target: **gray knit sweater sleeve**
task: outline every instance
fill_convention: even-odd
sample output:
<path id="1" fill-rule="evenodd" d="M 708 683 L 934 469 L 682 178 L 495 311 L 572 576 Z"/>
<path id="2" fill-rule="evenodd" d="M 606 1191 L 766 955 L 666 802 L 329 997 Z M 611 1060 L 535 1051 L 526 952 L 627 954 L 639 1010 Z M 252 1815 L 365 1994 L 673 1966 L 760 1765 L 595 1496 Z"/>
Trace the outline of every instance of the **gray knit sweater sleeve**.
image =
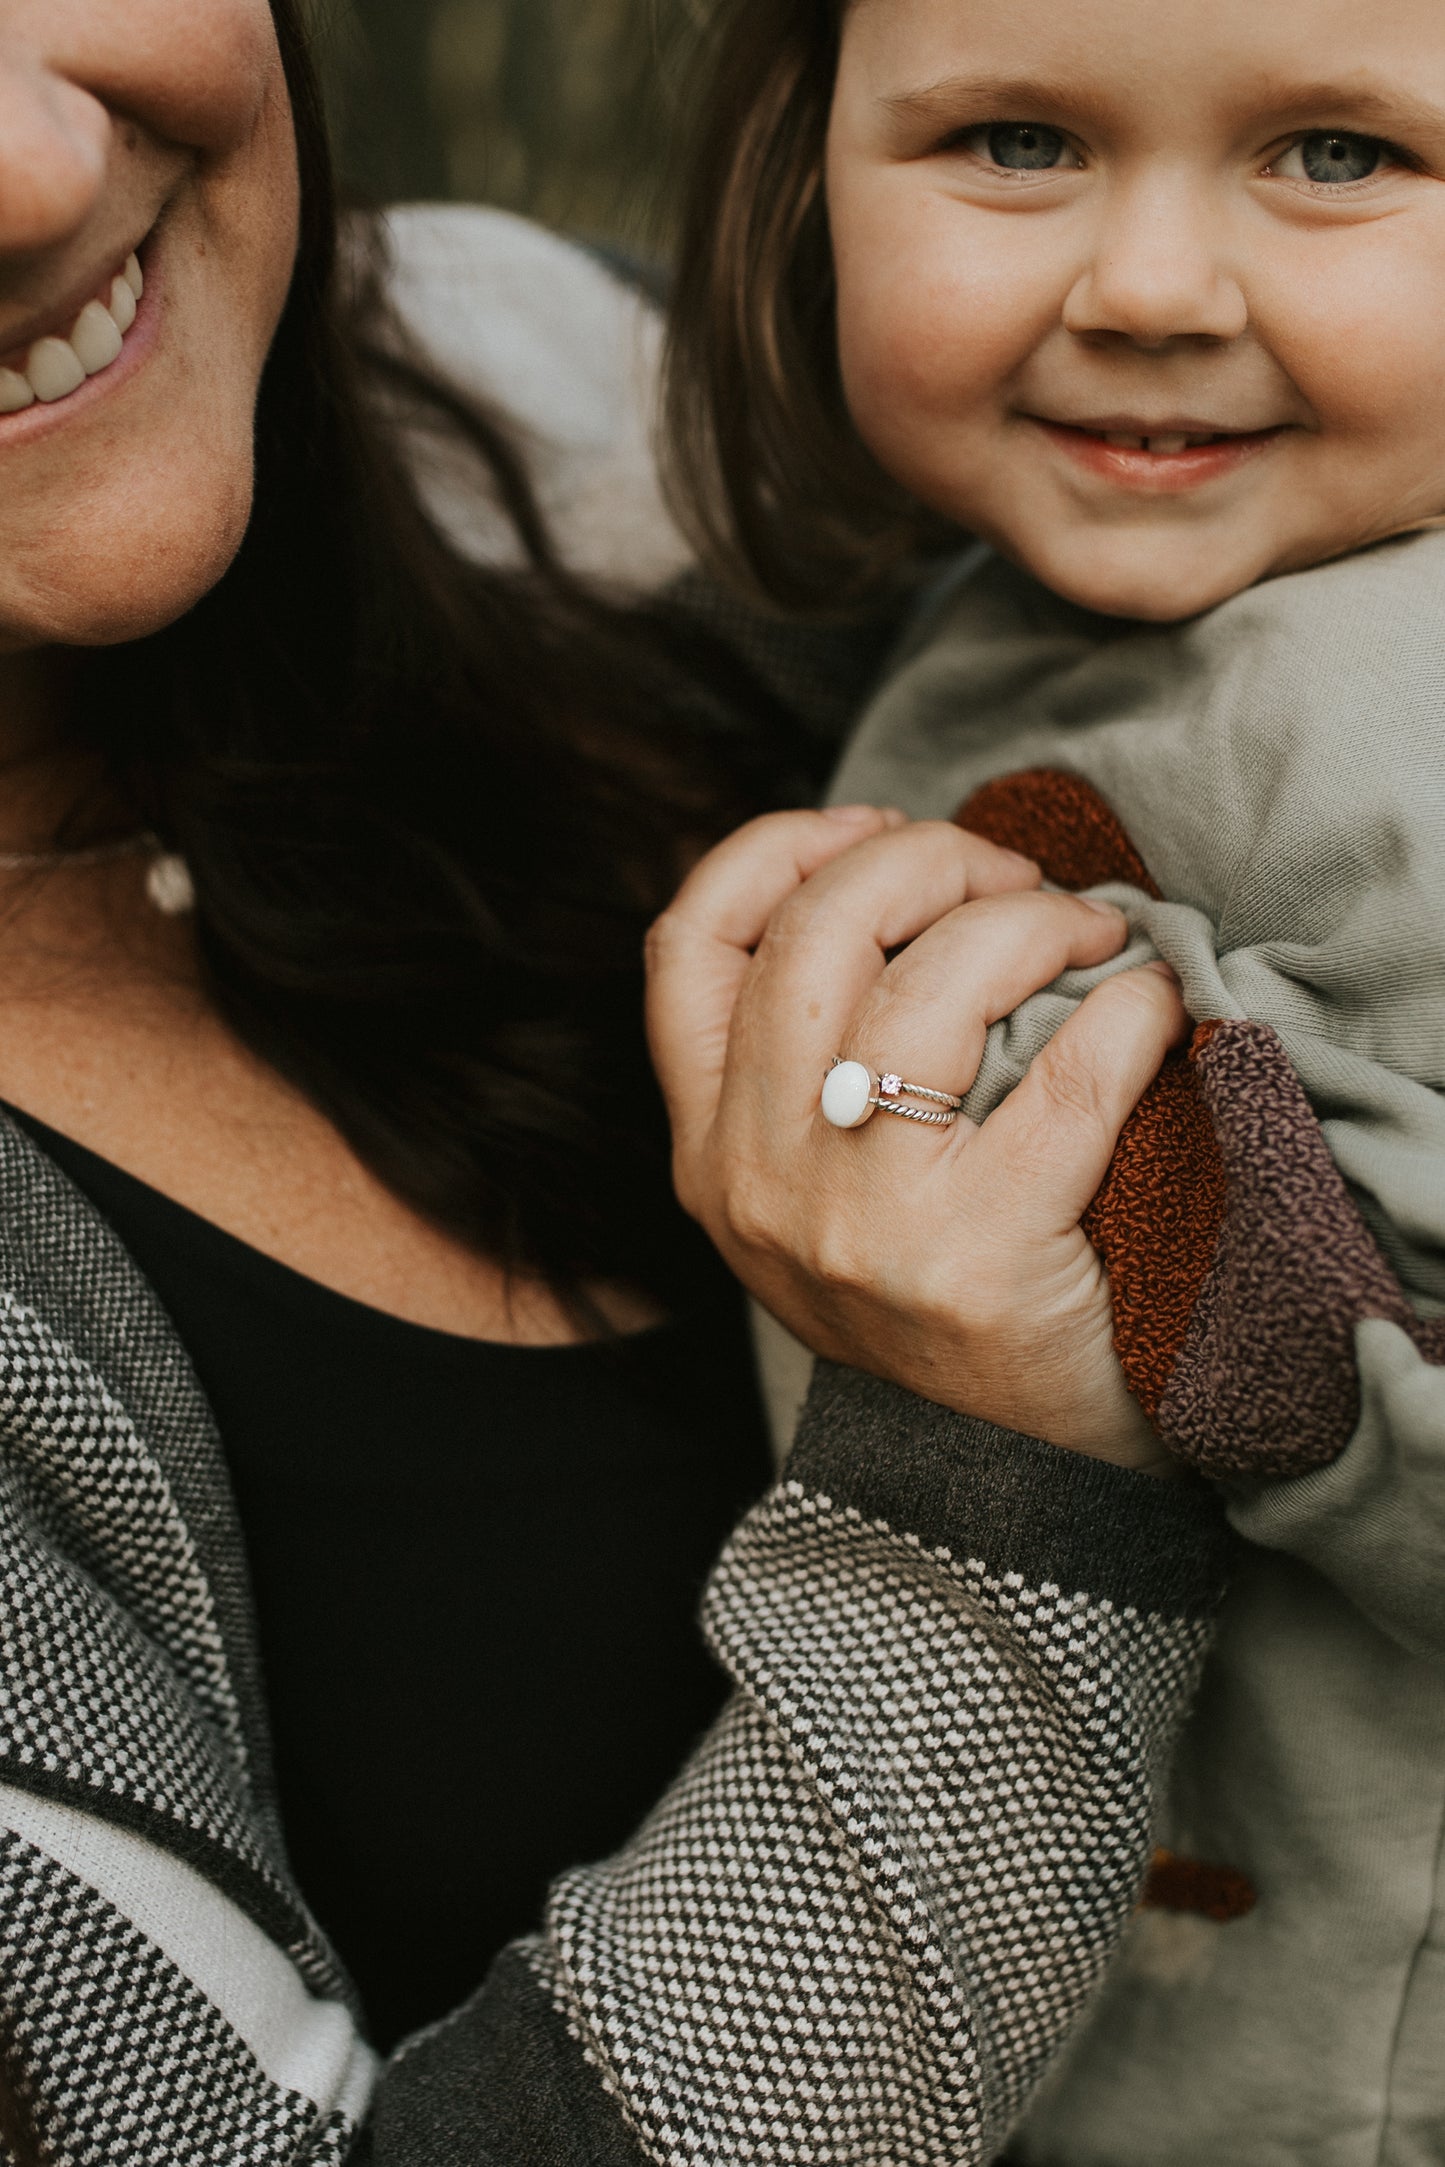
<path id="1" fill-rule="evenodd" d="M 867 1378 L 822 1366 L 785 1479 L 733 1538 L 706 1598 L 707 1632 L 738 1687 L 730 1708 L 633 1842 L 612 1860 L 566 1875 L 554 1890 L 542 1935 L 508 1955 L 476 2001 L 410 2049 L 383 2075 L 363 2156 L 383 2167 L 503 2167 L 695 2161 L 963 2167 L 993 2158 L 1106 1966 L 1141 1887 L 1161 1766 L 1197 1674 L 1224 1568 L 1217 1511 L 1199 1491 L 1124 1473 L 955 1416 Z"/>
<path id="2" fill-rule="evenodd" d="M 850 1373 L 822 1372 L 786 1479 L 741 1526 L 710 1587 L 707 1629 L 737 1688 L 725 1715 L 630 1847 L 561 1879 L 538 1937 L 503 1956 L 475 2000 L 382 2065 L 367 2046 L 347 1980 L 289 1873 L 275 1808 L 243 1553 L 214 1422 L 168 1319 L 110 1230 L 19 1130 L 0 1116 L 0 2043 L 14 2099 L 0 2098 L 0 2160 L 16 2108 L 55 2167 L 616 2167 L 709 2160 L 838 2167 L 967 2167 L 995 2150 L 1109 1959 L 1145 1871 L 1160 1765 L 1195 1678 L 1223 1575 L 1225 1537 L 1208 1498 L 985 1429 Z"/>

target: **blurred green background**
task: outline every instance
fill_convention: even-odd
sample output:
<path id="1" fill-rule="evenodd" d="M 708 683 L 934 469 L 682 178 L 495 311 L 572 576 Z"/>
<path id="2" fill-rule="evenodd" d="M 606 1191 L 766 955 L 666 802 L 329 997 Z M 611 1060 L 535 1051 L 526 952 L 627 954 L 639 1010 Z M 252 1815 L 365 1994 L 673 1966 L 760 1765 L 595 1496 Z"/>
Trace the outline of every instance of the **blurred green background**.
<path id="1" fill-rule="evenodd" d="M 310 0 L 320 34 L 329 101 L 343 173 L 373 200 L 457 198 L 499 203 L 575 233 L 620 244 L 645 256 L 664 258 L 670 241 L 671 167 L 679 128 L 688 48 L 706 0 Z"/>

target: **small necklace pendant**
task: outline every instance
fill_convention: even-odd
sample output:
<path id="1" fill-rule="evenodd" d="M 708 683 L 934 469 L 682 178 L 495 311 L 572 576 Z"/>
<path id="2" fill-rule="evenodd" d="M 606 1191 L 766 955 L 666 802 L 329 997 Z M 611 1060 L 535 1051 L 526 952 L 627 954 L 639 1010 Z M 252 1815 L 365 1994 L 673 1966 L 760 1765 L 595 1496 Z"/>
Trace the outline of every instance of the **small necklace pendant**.
<path id="1" fill-rule="evenodd" d="M 162 914 L 175 917 L 187 915 L 194 910 L 196 901 L 194 884 L 186 860 L 177 853 L 162 852 L 151 861 L 145 875 L 145 892 L 150 903 Z"/>

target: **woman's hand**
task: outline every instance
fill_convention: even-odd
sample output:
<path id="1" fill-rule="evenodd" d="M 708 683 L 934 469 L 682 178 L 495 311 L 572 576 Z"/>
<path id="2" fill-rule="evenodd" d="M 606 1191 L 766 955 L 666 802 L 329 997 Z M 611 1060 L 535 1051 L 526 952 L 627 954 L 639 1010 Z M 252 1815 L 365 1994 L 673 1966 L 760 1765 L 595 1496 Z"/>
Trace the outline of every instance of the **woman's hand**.
<path id="1" fill-rule="evenodd" d="M 1041 890 L 1036 866 L 953 827 L 853 808 L 847 813 L 769 815 L 718 846 L 695 870 L 651 935 L 649 1015 L 654 1056 L 672 1116 L 678 1193 L 752 1292 L 813 1350 L 888 1378 L 941 1404 L 1136 1468 L 1167 1464 L 1113 1354 L 1111 1305 L 1102 1266 L 1078 1223 L 1105 1176 L 1122 1125 L 1188 1023 L 1173 978 L 1157 965 L 1111 978 L 1089 995 L 1011 1095 L 981 1124 L 929 1129 L 879 1112 L 859 1131 L 834 1130 L 820 1113 L 821 1086 L 834 1054 L 961 1094 L 977 1072 L 988 1027 L 1068 967 L 1098 964 L 1121 950 L 1128 932 L 1117 911 Z"/>

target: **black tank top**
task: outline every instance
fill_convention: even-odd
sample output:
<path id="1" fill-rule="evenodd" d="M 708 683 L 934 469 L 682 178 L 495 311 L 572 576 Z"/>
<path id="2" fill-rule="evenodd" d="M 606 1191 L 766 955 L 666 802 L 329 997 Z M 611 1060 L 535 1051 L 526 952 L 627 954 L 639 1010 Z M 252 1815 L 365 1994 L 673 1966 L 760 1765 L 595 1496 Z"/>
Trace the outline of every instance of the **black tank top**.
<path id="1" fill-rule="evenodd" d="M 219 1423 L 247 1545 L 287 1839 L 298 1881 L 357 1982 L 378 2047 L 446 2012 L 478 1986 L 499 1947 L 536 1924 L 547 1882 L 564 1867 L 605 1855 L 628 1835 L 716 1712 L 724 1690 L 694 1623 L 701 1586 L 735 1517 L 769 1482 L 769 1458 L 741 1301 L 720 1271 L 710 1291 L 673 1322 L 613 1345 L 534 1349 L 479 1342 L 393 1319 L 285 1267 L 43 1124 L 15 1117 L 106 1217 L 167 1307 Z"/>

